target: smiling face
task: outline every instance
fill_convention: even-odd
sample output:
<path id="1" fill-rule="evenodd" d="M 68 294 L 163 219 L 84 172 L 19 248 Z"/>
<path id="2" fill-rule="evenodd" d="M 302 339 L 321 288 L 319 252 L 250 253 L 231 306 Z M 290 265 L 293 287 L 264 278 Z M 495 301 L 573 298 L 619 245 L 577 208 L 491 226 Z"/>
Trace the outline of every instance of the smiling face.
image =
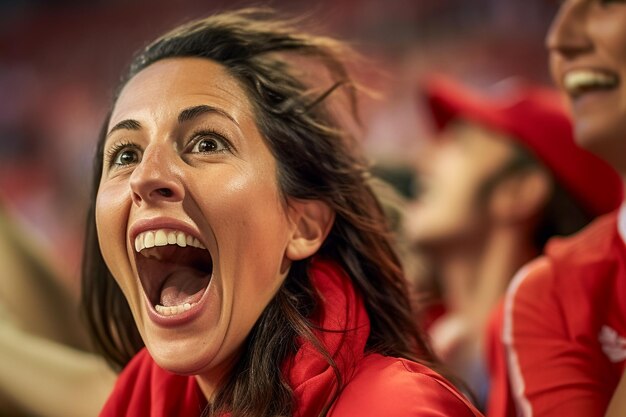
<path id="1" fill-rule="evenodd" d="M 197 58 L 175 58 L 156 62 L 133 77 L 123 89 L 113 110 L 104 147 L 104 165 L 96 202 L 96 223 L 101 251 L 108 267 L 126 297 L 143 340 L 154 359 L 161 367 L 177 373 L 200 375 L 205 381 L 214 381 L 227 370 L 239 351 L 243 341 L 284 280 L 289 262 L 285 254 L 294 230 L 286 205 L 277 185 L 276 161 L 257 129 L 252 108 L 244 91 L 222 66 L 211 61 Z"/>
<path id="2" fill-rule="evenodd" d="M 558 86 L 569 96 L 572 109 L 576 139 L 581 145 L 597 154 L 609 162 L 622 172 L 626 172 L 626 90 L 626 0 L 565 0 L 550 29 L 546 41 L 550 54 L 550 64 L 553 77 Z"/>
<path id="3" fill-rule="evenodd" d="M 418 176 L 422 181 L 423 188 L 418 198 L 411 206 L 407 215 L 406 231 L 410 240 L 414 243 L 423 247 L 440 248 L 450 248 L 450 245 L 474 245 L 484 233 L 488 223 L 487 209 L 481 204 L 480 193 L 487 181 L 500 170 L 513 155 L 513 147 L 510 141 L 497 133 L 483 128 L 473 123 L 459 121 L 451 124 L 447 127 L 418 162 L 417 166 Z"/>

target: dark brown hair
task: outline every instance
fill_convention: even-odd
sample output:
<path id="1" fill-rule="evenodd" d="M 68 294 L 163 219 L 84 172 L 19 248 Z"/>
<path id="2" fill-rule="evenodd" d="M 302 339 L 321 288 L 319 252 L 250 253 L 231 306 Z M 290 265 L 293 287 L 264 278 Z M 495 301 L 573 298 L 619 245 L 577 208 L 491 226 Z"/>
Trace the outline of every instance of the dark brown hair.
<path id="1" fill-rule="evenodd" d="M 434 360 L 427 345 L 416 329 L 400 262 L 392 249 L 387 225 L 380 206 L 367 183 L 368 169 L 354 136 L 342 128 L 327 99 L 339 92 L 347 94 L 351 114 L 356 114 L 356 87 L 344 62 L 353 55 L 347 47 L 329 38 L 306 35 L 294 29 L 294 22 L 280 20 L 270 11 L 250 9 L 216 15 L 181 26 L 159 38 L 137 54 L 119 88 L 144 68 L 159 60 L 176 57 L 201 57 L 222 64 L 240 84 L 252 103 L 258 127 L 277 162 L 277 180 L 284 197 L 321 200 L 336 212 L 335 223 L 318 254 L 336 262 L 345 270 L 363 299 L 372 326 L 366 347 L 368 351 L 416 360 L 428 363 Z M 290 416 L 294 409 L 292 392 L 280 371 L 283 360 L 295 351 L 297 337 L 304 337 L 313 343 L 334 368 L 339 387 L 320 415 L 325 415 L 342 387 L 341 376 L 329 355 L 312 334 L 313 325 L 308 319 L 316 308 L 316 295 L 308 277 L 309 259 L 293 263 L 284 284 L 262 314 L 246 340 L 244 352 L 229 378 L 220 388 L 210 406 L 210 414 L 229 411 L 235 416 Z M 97 240 L 94 205 L 102 168 L 103 148 L 107 118 L 97 148 L 83 264 L 83 304 L 96 346 L 115 367 L 122 368 L 143 345 L 124 296 L 104 263 Z M 290 58 L 308 59 L 314 61 L 327 71 L 331 82 L 321 93 L 301 75 L 297 75 Z"/>

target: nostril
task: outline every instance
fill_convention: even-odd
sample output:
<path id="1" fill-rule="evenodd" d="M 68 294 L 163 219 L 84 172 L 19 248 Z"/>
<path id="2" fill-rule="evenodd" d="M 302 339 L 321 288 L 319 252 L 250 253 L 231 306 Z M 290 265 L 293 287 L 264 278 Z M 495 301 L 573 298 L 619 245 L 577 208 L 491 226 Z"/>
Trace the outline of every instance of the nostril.
<path id="1" fill-rule="evenodd" d="M 157 192 L 162 196 L 168 198 L 172 196 L 173 194 L 172 190 L 168 188 L 160 188 L 155 191 Z"/>

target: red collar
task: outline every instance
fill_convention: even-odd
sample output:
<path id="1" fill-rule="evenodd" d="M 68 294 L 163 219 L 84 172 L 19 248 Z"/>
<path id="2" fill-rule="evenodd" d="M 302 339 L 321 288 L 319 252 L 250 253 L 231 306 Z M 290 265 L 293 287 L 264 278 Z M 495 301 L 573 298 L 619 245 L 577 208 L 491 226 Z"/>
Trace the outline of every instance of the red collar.
<path id="1" fill-rule="evenodd" d="M 314 330 L 314 334 L 331 355 L 344 382 L 350 378 L 358 361 L 364 356 L 364 350 L 370 330 L 370 323 L 361 298 L 356 292 L 349 277 L 340 267 L 332 262 L 316 260 L 312 262 L 310 273 L 312 284 L 317 290 L 320 297 L 320 310 L 313 320 L 321 330 Z M 299 340 L 300 347 L 295 355 L 288 363 L 284 371 L 294 391 L 297 411 L 293 414 L 300 417 L 317 416 L 333 394 L 337 386 L 334 370 L 309 341 Z"/>

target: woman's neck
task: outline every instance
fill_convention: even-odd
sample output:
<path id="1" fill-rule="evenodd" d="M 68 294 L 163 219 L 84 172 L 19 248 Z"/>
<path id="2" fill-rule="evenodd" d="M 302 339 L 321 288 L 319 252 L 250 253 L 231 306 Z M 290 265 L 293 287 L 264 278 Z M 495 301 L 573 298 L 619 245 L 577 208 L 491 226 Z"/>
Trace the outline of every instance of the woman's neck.
<path id="1" fill-rule="evenodd" d="M 202 393 L 210 404 L 219 390 L 219 389 L 225 385 L 228 380 L 230 375 L 240 356 L 239 352 L 222 361 L 217 365 L 212 367 L 207 371 L 194 376 Z"/>

